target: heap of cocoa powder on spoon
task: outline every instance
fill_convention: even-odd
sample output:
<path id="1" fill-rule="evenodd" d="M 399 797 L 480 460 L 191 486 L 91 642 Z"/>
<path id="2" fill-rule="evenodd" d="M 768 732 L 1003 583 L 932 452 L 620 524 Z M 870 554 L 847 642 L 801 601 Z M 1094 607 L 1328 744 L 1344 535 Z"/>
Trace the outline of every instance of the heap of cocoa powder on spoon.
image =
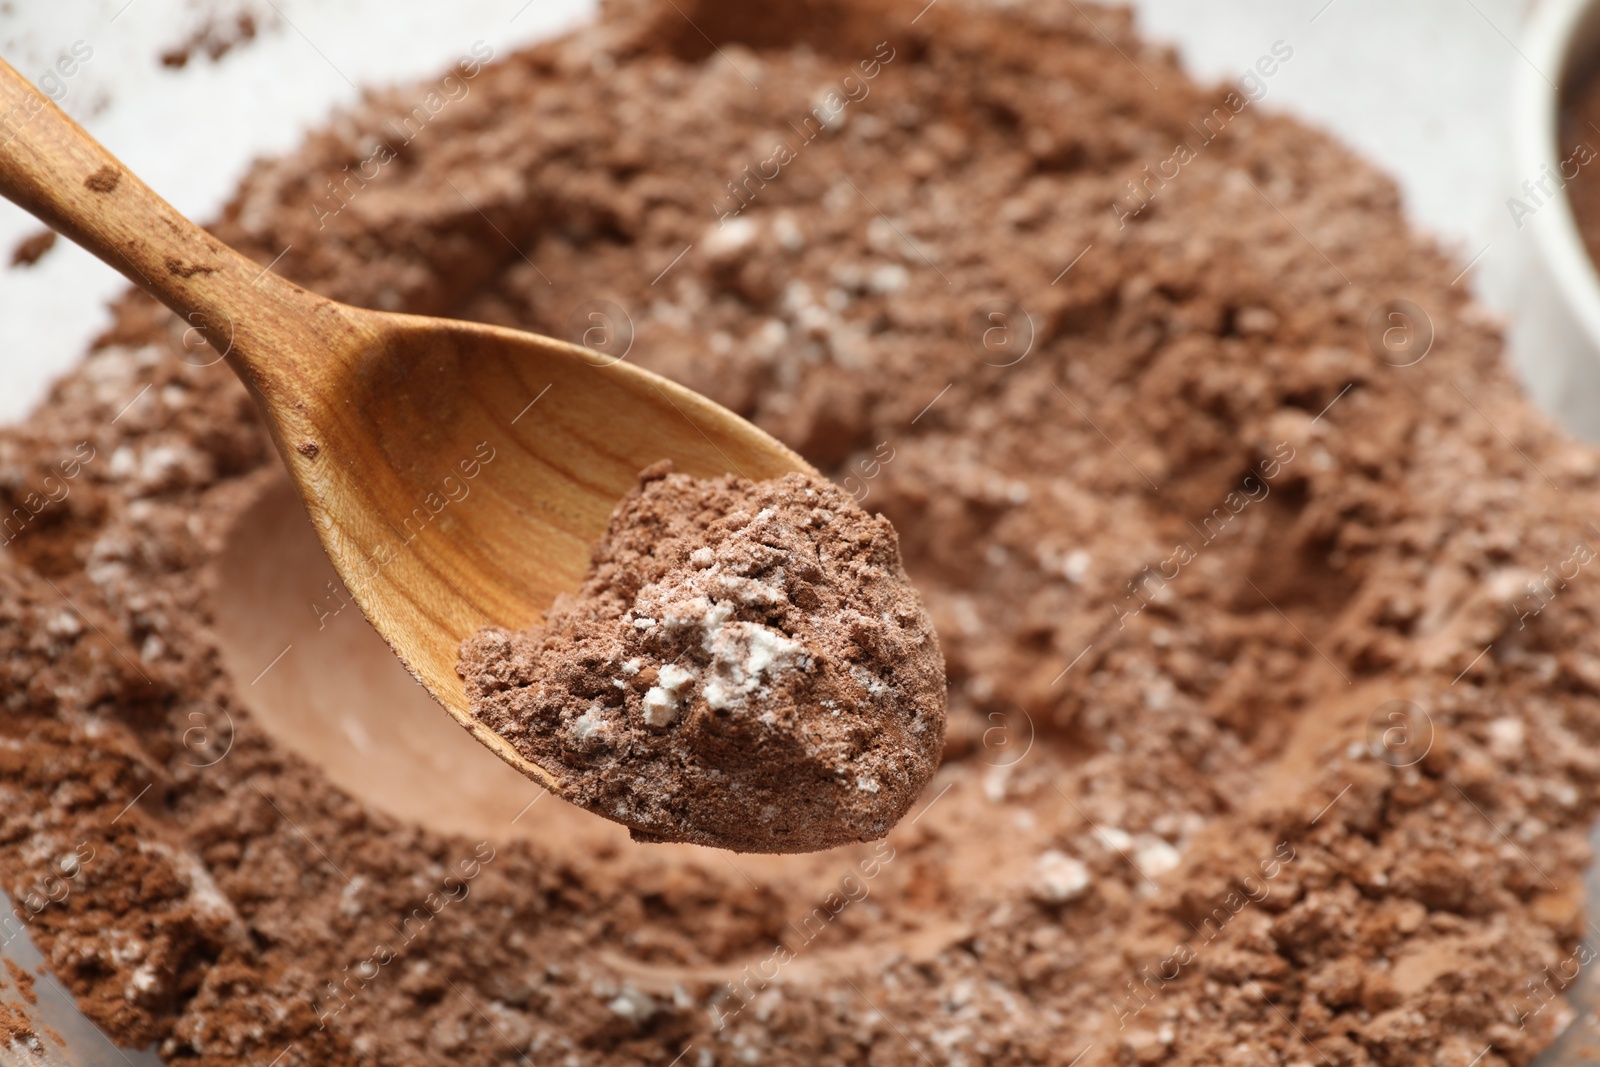
<path id="1" fill-rule="evenodd" d="M 761 484 L 734 477 L 694 480 L 663 463 L 643 472 L 639 487 L 617 507 L 579 595 L 560 599 L 541 627 L 519 633 L 487 628 L 464 643 L 460 668 L 477 717 L 563 781 L 566 799 L 630 826 L 637 839 L 684 841 L 750 852 L 804 852 L 883 836 L 906 811 L 937 768 L 944 739 L 945 667 L 931 622 L 902 567 L 896 535 L 886 518 L 868 515 L 843 490 L 820 478 L 799 473 Z"/>

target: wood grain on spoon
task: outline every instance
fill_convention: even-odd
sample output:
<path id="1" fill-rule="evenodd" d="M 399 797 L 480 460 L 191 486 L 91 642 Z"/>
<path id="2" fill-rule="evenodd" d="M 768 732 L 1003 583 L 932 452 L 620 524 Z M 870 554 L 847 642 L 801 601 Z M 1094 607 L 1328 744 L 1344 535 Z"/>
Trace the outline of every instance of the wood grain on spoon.
<path id="1" fill-rule="evenodd" d="M 329 557 L 370 622 L 446 710 L 502 759 L 559 792 L 562 783 L 471 717 L 456 665 L 460 642 L 487 624 L 523 629 L 538 619 L 559 593 L 575 591 L 611 512 L 645 466 L 665 458 L 697 478 L 735 472 L 757 481 L 811 468 L 792 451 L 724 408 L 657 375 L 551 338 L 477 324 L 376 312 L 335 303 L 295 286 L 234 251 L 180 215 L 7 64 L 0 66 L 0 192 L 111 265 L 202 332 L 251 390 Z"/>

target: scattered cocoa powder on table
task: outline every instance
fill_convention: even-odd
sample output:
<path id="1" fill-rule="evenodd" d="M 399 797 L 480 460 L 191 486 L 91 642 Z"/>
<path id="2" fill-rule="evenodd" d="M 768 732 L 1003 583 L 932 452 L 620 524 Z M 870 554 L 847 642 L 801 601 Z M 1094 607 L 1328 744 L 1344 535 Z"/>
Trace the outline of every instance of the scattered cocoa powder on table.
<path id="1" fill-rule="evenodd" d="M 120 303 L 114 328 L 27 423 L 0 431 L 0 488 L 10 520 L 0 577 L 0 879 L 18 900 L 82 845 L 94 851 L 27 927 L 59 978 L 118 1039 L 190 1064 L 926 1064 L 1525 1064 L 1568 1019 L 1559 986 L 1585 935 L 1579 890 L 1600 774 L 1600 578 L 1586 565 L 1535 597 L 1526 584 L 1582 555 L 1600 499 L 1600 455 L 1560 435 L 1520 397 L 1492 322 L 1452 280 L 1460 266 L 1406 225 L 1393 184 L 1320 132 L 1187 79 L 1170 54 L 1140 42 L 1122 12 L 1051 0 L 1009 7 L 822 2 L 767 7 L 681 0 L 610 5 L 600 23 L 488 66 L 407 145 L 392 131 L 419 91 L 378 92 L 287 156 L 254 169 L 216 235 L 319 293 L 372 307 L 463 316 L 566 336 L 575 308 L 609 300 L 637 331 L 630 356 L 757 420 L 891 522 L 939 634 L 951 690 L 944 766 L 886 840 L 813 855 L 731 857 L 677 844 L 639 848 L 603 819 L 562 822 L 546 799 L 490 844 L 411 826 L 340 790 L 251 710 L 257 668 L 230 674 L 211 635 L 220 608 L 204 577 L 249 503 L 281 476 L 246 394 L 225 367 L 174 356 L 171 315 L 137 294 Z M 1426 359 L 1382 346 L 1398 299 L 1433 330 Z M 1126 191 L 1183 141 L 1194 156 L 1130 219 Z M 328 184 L 390 141 L 396 158 L 343 203 L 329 203 Z M 235 729 L 224 759 L 199 759 L 190 732 L 225 711 Z M 1222 108 L 1230 120 L 1203 144 L 1194 127 Z"/>
<path id="2" fill-rule="evenodd" d="M 906 812 L 937 769 L 944 742 L 945 679 L 936 634 L 901 565 L 895 532 L 886 519 L 869 516 L 838 487 L 813 475 L 795 474 L 761 484 L 733 476 L 703 482 L 675 473 L 666 461 L 642 472 L 640 486 L 617 506 L 579 594 L 559 600 L 539 629 L 521 634 L 490 627 L 464 643 L 460 668 L 476 716 L 562 782 L 565 799 L 629 826 L 636 840 L 682 841 L 748 852 L 804 852 L 882 838 Z"/>
<path id="3" fill-rule="evenodd" d="M 20 1006 L 0 1002 L 0 1051 L 11 1057 L 18 1057 L 13 1062 L 20 1063 L 37 1062 L 44 1049 L 39 1033 Z"/>
<path id="4" fill-rule="evenodd" d="M 13 249 L 10 262 L 11 267 L 32 267 L 55 246 L 57 235 L 53 230 L 46 229 L 34 233 L 20 241 Z"/>
<path id="5" fill-rule="evenodd" d="M 8 1064 L 42 1064 L 50 1062 L 44 1055 L 46 1048 L 43 1037 L 52 1036 L 58 1046 L 62 1043 L 59 1037 L 37 1023 L 31 1016 L 31 1009 L 37 1006 L 38 998 L 34 989 L 35 977 L 8 958 L 4 958 L 6 979 L 0 977 L 0 1061 Z"/>
<path id="6" fill-rule="evenodd" d="M 19 996 L 30 1005 L 37 1005 L 37 995 L 35 991 L 35 977 L 21 967 L 13 960 L 5 959 L 4 963 L 8 975 Z"/>

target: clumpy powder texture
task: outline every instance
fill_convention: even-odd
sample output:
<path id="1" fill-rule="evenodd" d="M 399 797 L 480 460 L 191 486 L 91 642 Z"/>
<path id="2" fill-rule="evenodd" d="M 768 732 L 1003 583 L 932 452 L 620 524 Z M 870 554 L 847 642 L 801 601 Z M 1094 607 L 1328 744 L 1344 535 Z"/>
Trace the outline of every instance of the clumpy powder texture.
<path id="1" fill-rule="evenodd" d="M 434 83 L 375 94 L 286 157 L 257 166 L 214 231 L 303 286 L 363 306 L 467 317 L 570 337 L 575 310 L 610 301 L 637 334 L 628 358 L 689 384 L 775 433 L 898 531 L 904 563 L 938 630 L 950 687 L 944 763 L 911 812 L 881 841 L 799 856 L 739 856 L 682 845 L 635 846 L 618 826 L 543 799 L 485 844 L 404 823 L 334 786 L 251 709 L 261 663 L 230 674 L 211 634 L 222 610 L 204 576 L 253 496 L 282 474 L 245 391 L 224 366 L 179 358 L 183 325 L 141 295 L 120 303 L 112 330 L 25 424 L 0 430 L 6 549 L 0 556 L 0 874 L 56 978 L 118 1039 L 192 1065 L 873 1065 L 1524 1065 L 1570 1019 L 1562 987 L 1592 957 L 1579 889 L 1600 788 L 1600 454 L 1561 435 L 1519 396 L 1493 323 L 1453 281 L 1462 265 L 1407 228 L 1393 184 L 1329 138 L 1220 86 L 1198 86 L 1118 12 L 1083 4 L 674 3 L 613 4 L 596 25 L 479 69 L 419 131 L 413 112 Z M 199 755 L 192 732 L 225 710 L 235 727 L 224 759 Z M 332 199 L 383 143 L 395 156 Z M 416 789 L 453 801 L 427 774 L 394 767 Z"/>
<path id="2" fill-rule="evenodd" d="M 617 506 L 579 594 L 560 599 L 538 630 L 518 633 L 488 628 L 464 643 L 460 668 L 476 716 L 561 780 L 566 799 L 630 826 L 636 840 L 682 841 L 750 852 L 803 852 L 881 838 L 912 804 L 937 768 L 944 743 L 945 679 L 937 636 L 902 567 L 894 529 L 823 478 L 798 473 L 760 484 L 733 476 L 703 482 L 674 472 L 668 462 L 643 472 L 640 486 Z"/>
<path id="3" fill-rule="evenodd" d="M 48 1064 L 54 1061 L 46 1054 L 45 1038 L 51 1038 L 58 1047 L 64 1043 L 58 1035 L 32 1018 L 32 1012 L 38 1003 L 34 976 L 8 958 L 3 958 L 4 974 L 0 976 L 0 1061 L 9 1064 Z"/>

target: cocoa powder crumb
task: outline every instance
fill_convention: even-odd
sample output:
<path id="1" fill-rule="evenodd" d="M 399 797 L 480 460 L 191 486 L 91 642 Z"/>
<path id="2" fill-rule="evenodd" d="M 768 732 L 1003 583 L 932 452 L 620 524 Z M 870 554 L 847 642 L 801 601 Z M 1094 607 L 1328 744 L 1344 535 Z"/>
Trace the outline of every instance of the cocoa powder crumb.
<path id="1" fill-rule="evenodd" d="M 159 56 L 162 66 L 181 70 L 198 54 L 203 54 L 214 63 L 219 62 L 235 49 L 255 40 L 258 32 L 258 16 L 249 9 L 234 12 L 231 20 L 225 13 L 207 12 L 182 41 L 162 51 Z"/>
<path id="2" fill-rule="evenodd" d="M 10 1055 L 27 1056 L 37 1062 L 44 1052 L 38 1029 L 25 1012 L 14 1005 L 0 1002 L 0 1050 Z"/>
<path id="3" fill-rule="evenodd" d="M 8 973 L 19 995 L 30 1005 L 37 1005 L 37 995 L 35 991 L 35 977 L 11 959 L 7 958 L 4 962 Z"/>
<path id="4" fill-rule="evenodd" d="M 94 192 L 104 194 L 114 191 L 121 179 L 121 171 L 112 165 L 104 165 L 96 170 L 84 179 L 84 186 Z"/>
<path id="5" fill-rule="evenodd" d="M 630 827 L 636 840 L 689 842 L 748 852 L 805 852 L 880 838 L 902 817 L 936 770 L 944 742 L 944 664 L 931 623 L 900 562 L 897 538 L 887 519 L 869 516 L 836 485 L 799 472 L 759 484 L 732 475 L 702 482 L 673 472 L 667 461 L 642 472 L 639 486 L 617 505 L 579 594 L 559 600 L 540 629 L 520 633 L 488 628 L 463 644 L 460 669 L 477 717 L 562 781 L 565 798 Z"/>
<path id="6" fill-rule="evenodd" d="M 44 229 L 23 239 L 14 247 L 10 262 L 12 267 L 25 266 L 33 266 L 54 247 L 58 235 L 52 230 Z"/>

